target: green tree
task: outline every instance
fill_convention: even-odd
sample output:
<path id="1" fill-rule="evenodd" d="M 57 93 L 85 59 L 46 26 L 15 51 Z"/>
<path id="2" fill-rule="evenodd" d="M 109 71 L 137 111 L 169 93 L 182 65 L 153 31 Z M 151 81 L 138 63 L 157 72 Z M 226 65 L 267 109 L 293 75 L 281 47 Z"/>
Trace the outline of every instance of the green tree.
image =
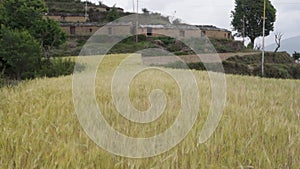
<path id="1" fill-rule="evenodd" d="M 31 29 L 31 31 L 32 33 L 39 42 L 42 48 L 43 54 L 46 59 L 49 59 L 50 56 L 49 55 L 50 50 L 54 47 L 57 47 L 64 43 L 66 40 L 66 35 L 61 29 L 58 23 L 55 21 L 51 19 L 47 18 L 48 19 L 39 20 L 38 23 L 39 24 L 33 25 L 33 29 Z"/>
<path id="2" fill-rule="evenodd" d="M 120 18 L 120 16 L 119 11 L 118 13 L 116 6 L 115 8 L 115 4 L 110 10 L 107 15 L 106 18 L 107 21 L 110 22 L 111 22 L 119 18 Z"/>
<path id="3" fill-rule="evenodd" d="M 294 52 L 292 56 L 295 61 L 298 61 L 300 58 L 300 53 L 299 53 L 295 51 Z"/>
<path id="4" fill-rule="evenodd" d="M 142 8 L 143 14 L 148 15 L 150 14 L 150 11 L 146 8 Z"/>
<path id="5" fill-rule="evenodd" d="M 66 41 L 66 36 L 59 26 L 58 23 L 53 20 L 49 19 L 42 18 L 47 11 L 44 0 L 6 0 L 1 3 L 3 9 L 1 13 L 2 17 L 0 17 L 0 23 L 8 28 L 13 29 L 28 30 L 32 36 L 38 40 L 43 50 L 43 53 L 46 58 L 49 58 L 48 52 L 52 47 L 56 47 L 62 44 Z"/>
<path id="6" fill-rule="evenodd" d="M 16 29 L 12 30 L 1 26 L 0 53 L 0 64 L 1 72 L 10 76 L 14 79 L 20 80 L 26 78 L 30 78 L 34 76 L 33 72 L 34 73 L 40 61 L 41 53 L 39 44 L 35 38 L 31 36 L 29 32 L 25 30 L 26 31 L 20 31 Z"/>
<path id="7" fill-rule="evenodd" d="M 1 72 L 4 72 L 8 75 L 13 75 L 17 79 L 30 78 L 29 72 L 38 72 L 42 65 L 41 59 L 40 55 L 42 50 L 45 57 L 49 59 L 49 50 L 53 47 L 58 46 L 65 42 L 66 38 L 65 35 L 57 23 L 53 20 L 45 19 L 44 15 L 47 11 L 44 0 L 0 0 L 0 23 L 1 29 L 0 33 L 1 41 L 0 46 L 1 50 L 0 59 L 0 64 Z"/>
<path id="8" fill-rule="evenodd" d="M 232 15 L 232 20 L 231 24 L 232 24 L 234 30 L 238 32 L 237 36 L 243 36 L 241 35 L 245 34 L 245 36 L 250 38 L 252 44 L 254 44 L 254 40 L 258 37 L 263 35 L 263 30 L 262 32 L 263 24 L 263 18 L 264 0 L 235 0 L 235 7 L 234 11 L 231 11 Z M 274 23 L 276 19 L 276 10 L 269 0 L 266 0 L 266 26 L 265 35 L 267 36 L 271 33 L 269 32 L 274 30 Z"/>
<path id="9" fill-rule="evenodd" d="M 43 19 L 43 15 L 47 12 L 47 9 L 43 0 L 6 0 L 2 2 L 1 1 L 2 7 L 3 9 L 1 13 L 2 17 L 0 17 L 0 23 L 6 26 L 7 27 L 14 29 L 27 29 L 27 30 L 31 29 L 33 25 L 37 24 L 38 21 Z"/>

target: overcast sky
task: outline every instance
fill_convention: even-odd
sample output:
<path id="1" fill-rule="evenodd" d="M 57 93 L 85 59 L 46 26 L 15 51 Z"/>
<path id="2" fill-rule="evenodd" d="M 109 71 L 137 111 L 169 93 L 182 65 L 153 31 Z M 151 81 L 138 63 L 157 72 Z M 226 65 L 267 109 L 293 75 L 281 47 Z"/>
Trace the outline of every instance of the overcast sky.
<path id="1" fill-rule="evenodd" d="M 230 16 L 231 12 L 234 8 L 234 0 L 139 0 L 139 9 L 146 8 L 151 11 L 158 12 L 166 16 L 173 16 L 181 19 L 186 23 L 190 24 L 207 25 L 213 25 L 230 30 L 233 30 L 230 24 L 231 20 Z M 282 32 L 284 35 L 283 39 L 284 39 L 300 35 L 300 0 L 271 0 L 271 2 L 277 10 L 277 19 L 275 25 L 275 29 L 267 39 L 266 42 L 268 44 L 274 43 L 274 32 Z M 100 1 L 109 6 L 113 6 L 115 4 L 117 6 L 125 9 L 125 11 L 133 12 L 133 0 L 102 0 Z M 93 2 L 98 3 L 99 0 L 88 0 Z M 137 0 L 134 0 L 136 4 Z"/>

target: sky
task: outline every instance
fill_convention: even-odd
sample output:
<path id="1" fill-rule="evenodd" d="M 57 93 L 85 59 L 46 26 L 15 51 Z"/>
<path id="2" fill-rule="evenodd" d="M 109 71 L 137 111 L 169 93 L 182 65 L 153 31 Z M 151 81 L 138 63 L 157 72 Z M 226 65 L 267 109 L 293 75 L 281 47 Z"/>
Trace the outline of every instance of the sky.
<path id="1" fill-rule="evenodd" d="M 186 23 L 190 24 L 205 25 L 214 25 L 221 28 L 225 28 L 232 31 L 232 26 L 230 25 L 231 19 L 231 12 L 234 8 L 235 4 L 235 0 L 139 0 L 139 11 L 140 13 L 142 8 L 146 8 L 152 12 L 158 12 L 166 16 L 174 17 L 175 18 L 179 18 Z M 277 16 L 275 24 L 274 30 L 266 39 L 266 45 L 274 43 L 274 34 L 279 32 L 284 34 L 282 39 L 286 39 L 300 35 L 300 0 L 271 0 L 271 2 L 277 10 Z M 113 6 L 115 4 L 119 7 L 124 8 L 125 11 L 132 12 L 133 10 L 133 1 L 136 5 L 137 0 L 101 0 L 101 2 L 109 6 Z M 95 3 L 99 3 L 99 0 L 88 0 Z M 257 39 L 257 43 L 261 43 L 261 39 Z"/>

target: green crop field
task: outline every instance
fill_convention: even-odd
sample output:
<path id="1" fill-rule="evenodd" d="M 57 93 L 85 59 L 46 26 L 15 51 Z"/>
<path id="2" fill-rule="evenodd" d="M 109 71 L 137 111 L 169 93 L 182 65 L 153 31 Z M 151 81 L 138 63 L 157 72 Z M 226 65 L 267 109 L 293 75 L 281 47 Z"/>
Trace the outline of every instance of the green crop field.
<path id="1" fill-rule="evenodd" d="M 193 168 L 283 168 L 298 169 L 300 164 L 300 81 L 294 80 L 266 79 L 254 77 L 226 75 L 227 86 L 226 103 L 222 118 L 216 130 L 210 139 L 202 144 L 198 144 L 199 134 L 203 126 L 208 113 L 211 102 L 211 91 L 208 74 L 201 71 L 192 71 L 197 81 L 200 100 L 198 117 L 194 126 L 184 140 L 171 150 L 154 157 L 142 159 L 132 159 L 114 155 L 97 146 L 86 134 L 78 121 L 73 102 L 72 89 L 72 76 L 68 76 L 56 78 L 45 78 L 26 81 L 16 86 L 0 88 L 0 168 L 123 168 L 136 169 L 134 168 L 180 168 L 184 169 Z M 155 69 L 143 72 L 135 77 L 130 86 L 129 96 L 134 107 L 142 111 L 147 110 L 150 106 L 148 96 L 151 90 L 159 88 L 166 94 L 167 102 L 165 112 L 158 120 L 148 124 L 133 124 L 119 115 L 114 106 L 111 95 L 110 84 L 115 69 L 127 55 L 123 54 L 106 57 L 101 64 L 97 74 L 95 91 L 98 105 L 108 123 L 120 132 L 133 137 L 148 137 L 164 131 L 173 123 L 179 112 L 180 106 L 180 96 L 179 89 L 174 80 L 167 74 Z M 129 67 L 138 66 L 139 61 L 137 56 L 137 65 L 129 65 Z M 185 70 L 171 70 L 180 72 Z"/>

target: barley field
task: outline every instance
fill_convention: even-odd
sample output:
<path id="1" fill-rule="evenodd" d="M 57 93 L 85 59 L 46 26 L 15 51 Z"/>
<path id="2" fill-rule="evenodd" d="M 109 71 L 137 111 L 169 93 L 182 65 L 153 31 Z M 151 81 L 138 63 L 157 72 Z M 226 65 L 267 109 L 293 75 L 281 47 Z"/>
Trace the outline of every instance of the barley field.
<path id="1" fill-rule="evenodd" d="M 162 169 L 216 168 L 238 168 L 245 169 L 258 168 L 299 169 L 300 162 L 300 81 L 292 80 L 265 79 L 257 77 L 253 77 L 226 75 L 227 86 L 226 103 L 222 118 L 216 130 L 210 139 L 202 144 L 198 144 L 199 132 L 202 128 L 208 113 L 211 102 L 211 90 L 207 73 L 199 71 L 192 71 L 197 81 L 200 98 L 199 113 L 194 126 L 187 136 L 177 146 L 166 152 L 154 157 L 142 159 L 127 158 L 114 155 L 97 146 L 86 134 L 78 121 L 73 102 L 72 91 L 72 76 L 68 76 L 56 78 L 43 78 L 23 82 L 17 86 L 0 88 L 0 168 L 101 168 L 106 169 L 111 168 L 130 169 L 145 168 Z M 98 105 L 108 123 L 116 130 L 133 137 L 150 137 L 165 130 L 175 121 L 180 105 L 179 89 L 174 80 L 167 74 L 154 69 L 140 74 L 132 81 L 129 95 L 133 106 L 142 111 L 146 111 L 150 107 L 148 97 L 151 90 L 159 88 L 166 94 L 167 102 L 165 112 L 158 120 L 148 124 L 134 124 L 120 116 L 115 109 L 111 96 L 110 83 L 115 69 L 127 55 L 113 55 L 104 59 L 99 68 L 96 79 L 96 87 L 95 91 Z M 128 66 L 140 66 L 137 56 L 137 64 Z M 187 71 L 185 70 L 172 70 L 176 71 Z"/>

